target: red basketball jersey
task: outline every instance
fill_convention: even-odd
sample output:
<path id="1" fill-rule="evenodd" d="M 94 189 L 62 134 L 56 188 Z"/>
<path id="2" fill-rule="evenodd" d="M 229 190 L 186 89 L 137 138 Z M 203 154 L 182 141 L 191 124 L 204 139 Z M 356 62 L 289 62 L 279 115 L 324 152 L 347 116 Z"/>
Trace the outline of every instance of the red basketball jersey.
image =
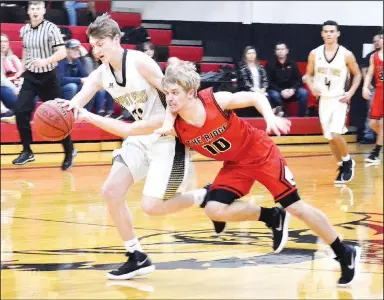
<path id="1" fill-rule="evenodd" d="M 215 100 L 212 88 L 208 88 L 200 91 L 197 96 L 202 102 L 206 111 L 206 120 L 203 126 L 199 128 L 189 124 L 179 117 L 175 120 L 175 130 L 182 142 L 186 145 L 203 155 L 221 161 L 240 161 L 259 158 L 262 159 L 259 150 L 264 154 L 269 152 L 265 150 L 274 143 L 264 132 L 253 127 L 236 116 L 233 111 L 223 111 Z"/>
<path id="2" fill-rule="evenodd" d="M 376 88 L 382 89 L 383 87 L 383 61 L 380 59 L 379 55 L 379 51 L 375 52 L 374 55 L 373 60 L 374 64 L 374 68 L 375 82 Z"/>

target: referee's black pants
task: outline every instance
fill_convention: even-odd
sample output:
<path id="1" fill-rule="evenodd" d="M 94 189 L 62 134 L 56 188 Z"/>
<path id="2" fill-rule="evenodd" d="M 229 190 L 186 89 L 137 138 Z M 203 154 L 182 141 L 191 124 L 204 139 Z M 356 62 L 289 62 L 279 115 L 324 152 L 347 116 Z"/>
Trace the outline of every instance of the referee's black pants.
<path id="1" fill-rule="evenodd" d="M 37 94 L 43 102 L 57 98 L 61 98 L 61 92 L 59 83 L 56 74 L 56 70 L 42 73 L 34 73 L 27 70 L 23 74 L 24 81 L 19 94 L 15 109 L 16 121 L 21 140 L 23 147 L 23 151 L 28 152 L 32 152 L 30 146 L 32 142 L 32 137 L 31 124 L 30 124 L 32 113 L 35 107 L 34 100 Z M 61 141 L 66 154 L 72 154 L 73 148 L 73 144 L 70 135 Z"/>

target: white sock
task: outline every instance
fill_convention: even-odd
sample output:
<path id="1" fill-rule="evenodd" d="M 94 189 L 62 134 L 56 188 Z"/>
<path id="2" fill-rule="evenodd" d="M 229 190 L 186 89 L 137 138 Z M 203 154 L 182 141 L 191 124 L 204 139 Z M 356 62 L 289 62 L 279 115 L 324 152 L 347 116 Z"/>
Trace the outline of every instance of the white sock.
<path id="1" fill-rule="evenodd" d="M 182 193 L 183 197 L 185 195 L 192 195 L 194 200 L 194 203 L 197 205 L 201 205 L 207 193 L 207 190 L 205 189 L 197 189 L 199 190 L 195 190 Z"/>
<path id="2" fill-rule="evenodd" d="M 144 252 L 143 251 L 140 244 L 139 240 L 137 238 L 133 238 L 135 239 L 129 240 L 124 242 L 124 247 L 126 248 L 127 252 L 131 252 L 132 253 L 136 250 L 142 252 Z"/>
<path id="3" fill-rule="evenodd" d="M 352 158 L 351 157 L 348 153 L 348 155 L 344 157 L 342 157 L 342 161 L 348 161 Z"/>

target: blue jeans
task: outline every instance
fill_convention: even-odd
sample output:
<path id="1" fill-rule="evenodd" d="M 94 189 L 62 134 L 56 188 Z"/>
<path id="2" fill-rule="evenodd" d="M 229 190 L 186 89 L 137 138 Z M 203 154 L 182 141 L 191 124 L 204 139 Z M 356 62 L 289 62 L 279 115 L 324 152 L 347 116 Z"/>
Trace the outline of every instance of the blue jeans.
<path id="1" fill-rule="evenodd" d="M 299 109 L 298 116 L 303 118 L 306 114 L 308 103 L 308 92 L 306 89 L 302 88 L 298 88 L 295 93 L 291 98 L 285 99 L 282 100 L 281 93 L 275 90 L 268 90 L 268 93 L 270 100 L 271 105 L 273 108 L 277 106 L 283 106 L 283 100 L 286 101 L 290 101 L 294 100 L 293 98 L 297 99 L 299 103 Z"/>
<path id="2" fill-rule="evenodd" d="M 88 3 L 79 3 L 75 1 L 65 1 L 64 4 L 65 9 L 67 10 L 69 21 L 69 25 L 76 26 L 77 24 L 77 13 L 76 11 L 77 9 L 86 8 L 88 7 Z"/>
<path id="3" fill-rule="evenodd" d="M 95 95 L 95 96 L 83 107 L 89 111 L 92 111 L 94 106 L 96 110 L 96 112 L 98 112 L 103 109 L 105 101 L 106 91 L 104 90 L 99 90 L 101 91 L 97 91 Z M 68 83 L 68 84 L 61 86 L 62 97 L 67 100 L 70 100 L 81 90 L 82 86 L 81 84 L 79 85 L 75 83 Z"/>
<path id="4" fill-rule="evenodd" d="M 17 95 L 13 92 L 11 88 L 3 86 L 1 86 L 1 92 L 0 96 L 2 103 L 3 101 L 4 106 L 11 110 L 14 110 L 16 102 L 17 102 Z"/>

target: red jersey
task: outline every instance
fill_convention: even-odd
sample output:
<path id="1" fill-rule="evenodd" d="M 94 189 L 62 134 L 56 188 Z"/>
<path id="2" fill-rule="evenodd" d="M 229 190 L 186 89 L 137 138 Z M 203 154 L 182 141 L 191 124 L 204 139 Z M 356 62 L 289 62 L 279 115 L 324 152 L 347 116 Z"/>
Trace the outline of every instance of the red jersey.
<path id="1" fill-rule="evenodd" d="M 374 70 L 375 82 L 376 88 L 382 89 L 383 87 L 383 62 L 380 58 L 379 56 L 379 52 L 378 50 L 375 54 L 374 52 L 373 60 L 374 66 Z"/>
<path id="2" fill-rule="evenodd" d="M 257 129 L 242 120 L 232 111 L 223 111 L 215 100 L 212 88 L 208 88 L 200 91 L 197 96 L 202 102 L 206 111 L 206 121 L 202 127 L 196 127 L 187 123 L 182 118 L 177 117 L 174 128 L 181 142 L 203 155 L 221 161 L 239 161 L 250 160 L 254 162 L 259 159 L 264 161 L 264 157 L 268 155 L 270 146 L 275 145 L 265 132 Z"/>

